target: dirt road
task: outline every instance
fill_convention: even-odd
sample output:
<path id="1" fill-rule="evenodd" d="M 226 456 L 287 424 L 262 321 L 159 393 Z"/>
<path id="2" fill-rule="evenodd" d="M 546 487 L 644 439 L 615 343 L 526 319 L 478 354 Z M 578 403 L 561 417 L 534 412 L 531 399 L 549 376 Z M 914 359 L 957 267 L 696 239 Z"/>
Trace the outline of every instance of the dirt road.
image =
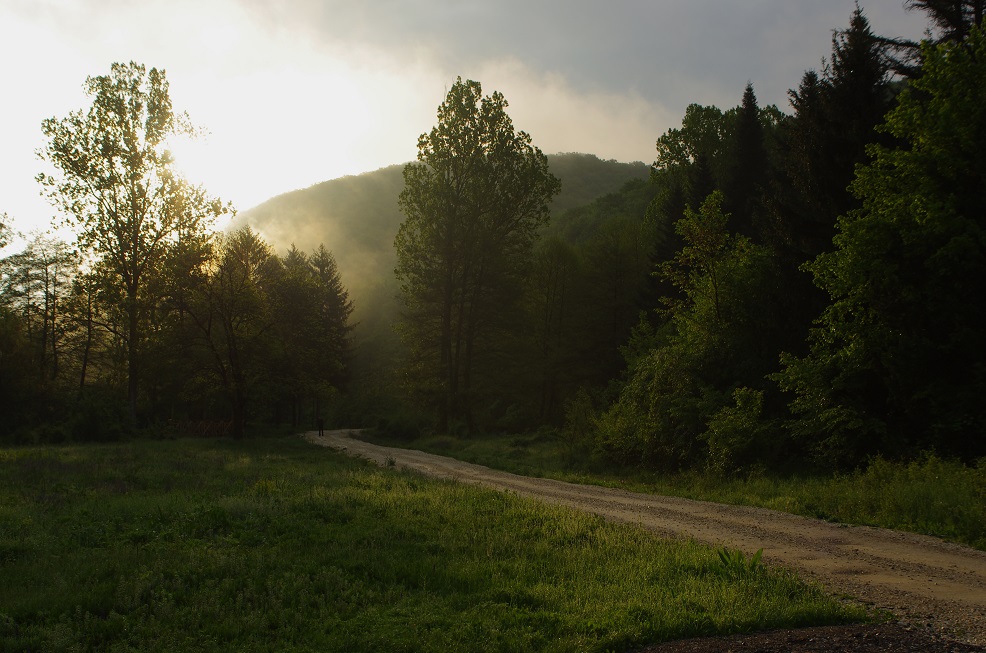
<path id="1" fill-rule="evenodd" d="M 764 509 L 719 504 L 520 476 L 424 452 L 378 446 L 352 438 L 349 431 L 329 431 L 322 437 L 308 432 L 307 440 L 382 464 L 389 464 L 430 475 L 512 492 L 639 525 L 662 536 L 683 538 L 741 550 L 749 554 L 763 548 L 763 560 L 768 564 L 785 566 L 806 573 L 834 592 L 847 594 L 877 608 L 889 610 L 912 624 L 931 627 L 945 635 L 980 645 L 986 644 L 986 553 L 927 537 L 867 527 L 844 526 Z"/>

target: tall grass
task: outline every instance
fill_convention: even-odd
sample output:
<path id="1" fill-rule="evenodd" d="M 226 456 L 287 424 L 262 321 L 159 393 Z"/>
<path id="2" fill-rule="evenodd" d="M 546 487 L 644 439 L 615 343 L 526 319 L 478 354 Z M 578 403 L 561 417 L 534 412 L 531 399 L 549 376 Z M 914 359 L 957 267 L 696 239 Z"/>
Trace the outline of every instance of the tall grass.
<path id="1" fill-rule="evenodd" d="M 698 545 L 660 540 L 636 528 L 517 497 L 366 465 L 291 438 L 239 442 L 190 440 L 0 450 L 0 650 L 287 651 L 616 651 L 672 638 L 863 619 L 862 610 L 836 602 L 790 574 L 756 565 L 728 565 L 730 558 Z"/>
<path id="2" fill-rule="evenodd" d="M 615 469 L 575 453 L 561 438 L 548 432 L 534 435 L 485 437 L 462 440 L 446 437 L 432 437 L 392 444 L 413 447 L 512 472 L 718 502 L 765 507 L 845 523 L 861 524 L 928 534 L 986 550 L 986 459 L 971 466 L 929 454 L 909 463 L 891 462 L 877 457 L 867 467 L 848 474 L 821 477 L 780 477 L 761 472 L 741 479 L 698 472 L 664 476 L 637 469 Z"/>

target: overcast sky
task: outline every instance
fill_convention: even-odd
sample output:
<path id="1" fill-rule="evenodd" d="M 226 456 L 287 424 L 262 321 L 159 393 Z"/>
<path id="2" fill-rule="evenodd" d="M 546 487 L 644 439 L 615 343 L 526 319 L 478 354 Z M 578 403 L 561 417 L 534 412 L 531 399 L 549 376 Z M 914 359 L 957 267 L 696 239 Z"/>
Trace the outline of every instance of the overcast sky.
<path id="1" fill-rule="evenodd" d="M 752 82 L 761 105 L 776 104 L 787 113 L 787 89 L 796 87 L 805 69 L 818 69 L 831 50 L 832 30 L 846 27 L 856 4 L 853 0 L 0 0 L 0 213 L 7 212 L 15 228 L 25 232 L 48 224 L 54 212 L 39 196 L 34 176 L 44 167 L 34 154 L 43 144 L 40 121 L 89 106 L 81 88 L 86 76 L 108 74 L 111 62 L 131 60 L 167 70 L 175 109 L 187 111 L 196 125 L 210 131 L 208 137 L 176 152 L 188 177 L 243 210 L 285 191 L 414 159 L 418 135 L 434 126 L 436 110 L 456 76 L 481 81 L 485 92 L 502 91 L 517 129 L 528 131 L 543 152 L 586 152 L 623 161 L 652 161 L 656 138 L 679 122 L 688 103 L 737 106 L 747 81 Z M 926 25 L 923 14 L 903 10 L 903 0 L 858 0 L 877 34 L 920 38 Z"/>

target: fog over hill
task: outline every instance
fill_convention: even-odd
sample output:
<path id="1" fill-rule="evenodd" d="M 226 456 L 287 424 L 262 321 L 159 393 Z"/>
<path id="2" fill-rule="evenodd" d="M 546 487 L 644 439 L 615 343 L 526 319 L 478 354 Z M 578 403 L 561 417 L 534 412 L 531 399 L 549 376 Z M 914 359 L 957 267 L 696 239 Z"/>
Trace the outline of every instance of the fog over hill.
<path id="1" fill-rule="evenodd" d="M 355 303 L 357 316 L 364 315 L 370 301 L 390 301 L 396 289 L 393 272 L 395 264 L 393 241 L 403 217 L 398 207 L 398 196 L 403 188 L 402 163 L 359 175 L 330 180 L 302 189 L 282 194 L 237 215 L 230 223 L 229 230 L 248 225 L 257 231 L 282 255 L 292 244 L 307 253 L 323 244 L 336 258 L 343 281 Z M 604 195 L 616 192 L 630 179 L 648 179 L 649 165 L 640 162 L 628 163 L 602 160 L 591 154 L 566 153 L 548 156 L 551 170 L 562 182 L 561 191 L 552 204 L 552 220 L 564 220 L 565 211 L 585 205 Z"/>

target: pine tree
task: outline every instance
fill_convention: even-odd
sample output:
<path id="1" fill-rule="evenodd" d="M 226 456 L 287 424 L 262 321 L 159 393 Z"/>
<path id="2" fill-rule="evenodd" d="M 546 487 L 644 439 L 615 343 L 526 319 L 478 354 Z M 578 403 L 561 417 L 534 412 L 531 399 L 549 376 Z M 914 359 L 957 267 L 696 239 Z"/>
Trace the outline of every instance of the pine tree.
<path id="1" fill-rule="evenodd" d="M 779 381 L 793 393 L 794 432 L 829 461 L 853 464 L 874 453 L 905 455 L 933 447 L 939 452 L 971 458 L 986 454 L 986 413 L 982 399 L 986 391 L 986 347 L 982 326 L 986 318 L 983 302 L 969 299 L 986 295 L 986 239 L 983 227 L 986 204 L 981 190 L 986 184 L 986 54 L 986 36 L 974 27 L 965 42 L 924 47 L 924 72 L 903 94 L 882 128 L 901 142 L 898 146 L 871 146 L 872 162 L 860 168 L 853 188 L 863 205 L 839 219 L 834 251 L 820 255 L 809 267 L 817 284 L 831 299 L 811 335 L 811 353 L 804 358 L 788 357 Z"/>
<path id="2" fill-rule="evenodd" d="M 729 162 L 724 186 L 726 209 L 732 216 L 735 231 L 759 242 L 763 240 L 763 226 L 757 222 L 761 198 L 769 178 L 768 159 L 761 113 L 752 84 L 748 83 L 744 91 L 742 102 L 736 113 L 731 137 Z"/>

